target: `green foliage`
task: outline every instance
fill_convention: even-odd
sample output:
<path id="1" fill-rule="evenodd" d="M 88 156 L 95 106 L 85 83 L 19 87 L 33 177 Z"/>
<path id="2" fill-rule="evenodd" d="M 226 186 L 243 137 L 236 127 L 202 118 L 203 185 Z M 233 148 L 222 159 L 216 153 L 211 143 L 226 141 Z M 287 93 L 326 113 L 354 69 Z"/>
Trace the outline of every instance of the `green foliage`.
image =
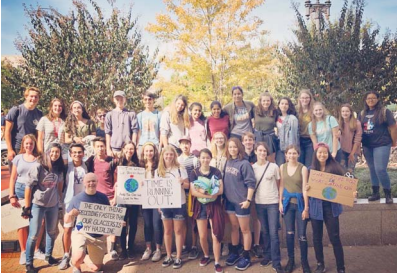
<path id="1" fill-rule="evenodd" d="M 12 66 L 10 62 L 6 59 L 1 62 L 1 89 L 2 93 L 1 102 L 1 108 L 9 110 L 12 106 L 17 105 L 23 102 L 23 97 L 24 89 L 21 85 L 22 79 L 21 70 L 18 69 Z"/>
<path id="2" fill-rule="evenodd" d="M 104 18 L 102 9 L 93 1 L 88 1 L 93 8 L 89 8 L 81 1 L 75 0 L 73 4 L 73 10 L 66 15 L 61 14 L 53 8 L 29 7 L 25 6 L 25 11 L 30 21 L 28 28 L 29 38 L 20 37 L 14 42 L 27 63 L 20 68 L 23 72 L 24 80 L 27 85 L 36 86 L 42 90 L 43 94 L 40 105 L 46 107 L 51 99 L 55 97 L 62 97 L 67 104 L 76 99 L 82 101 L 91 113 L 98 107 L 105 107 L 109 108 L 113 107 L 112 96 L 113 91 L 120 89 L 126 91 L 129 108 L 141 108 L 140 95 L 150 87 L 158 71 L 158 63 L 155 59 L 157 55 L 157 50 L 151 58 L 147 47 L 141 44 L 141 35 L 136 27 L 137 19 L 132 19 L 132 7 L 123 14 L 113 6 L 110 18 Z"/>
<path id="3" fill-rule="evenodd" d="M 284 87 L 295 90 L 303 88 L 309 88 L 313 90 L 318 100 L 324 102 L 329 109 L 335 111 L 340 104 L 349 102 L 357 109 L 361 109 L 363 93 L 372 90 L 380 92 L 385 101 L 395 101 L 397 97 L 397 72 L 396 68 L 397 60 L 397 35 L 392 35 L 388 32 L 381 41 L 379 37 L 380 30 L 368 23 L 364 24 L 362 21 L 365 4 L 364 0 L 353 1 L 352 5 L 348 8 L 348 0 L 346 0 L 341 11 L 339 21 L 331 22 L 321 18 L 320 29 L 316 29 L 315 25 L 307 26 L 303 17 L 299 12 L 296 3 L 294 7 L 298 21 L 298 27 L 294 32 L 297 42 L 291 42 L 283 48 L 280 55 L 282 60 L 280 68 L 283 73 L 286 82 Z"/>

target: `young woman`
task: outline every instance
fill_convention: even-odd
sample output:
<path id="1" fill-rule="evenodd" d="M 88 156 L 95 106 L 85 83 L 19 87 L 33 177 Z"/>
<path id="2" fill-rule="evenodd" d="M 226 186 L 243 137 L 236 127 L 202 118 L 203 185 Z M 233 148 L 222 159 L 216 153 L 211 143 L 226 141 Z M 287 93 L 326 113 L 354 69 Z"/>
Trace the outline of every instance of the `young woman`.
<path id="1" fill-rule="evenodd" d="M 127 249 L 127 226 L 124 226 L 121 233 L 120 240 L 122 251 L 119 257 L 120 260 L 123 260 L 127 258 L 133 258 L 133 247 L 137 230 L 138 223 L 139 209 L 139 205 L 127 205 L 123 204 L 118 206 L 125 207 L 127 208 L 124 220 L 126 223 L 128 218 L 128 252 Z M 138 167 L 139 163 L 136 146 L 132 141 L 127 141 L 122 145 L 121 154 L 118 166 L 127 166 Z M 117 181 L 117 170 L 116 168 L 115 177 L 114 181 Z M 117 182 L 116 185 L 117 188 Z"/>
<path id="2" fill-rule="evenodd" d="M 309 200 L 309 215 L 311 219 L 313 234 L 313 243 L 317 264 L 316 272 L 325 272 L 325 268 L 324 259 L 322 237 L 323 239 L 323 224 L 325 223 L 327 230 L 329 239 L 333 247 L 338 273 L 345 273 L 344 255 L 339 233 L 339 216 L 342 212 L 342 205 L 335 203 L 311 197 Z M 329 147 L 326 143 L 320 142 L 315 145 L 314 155 L 311 170 L 314 170 L 339 175 L 344 175 L 345 173 L 341 165 L 337 162 L 331 154 Z M 308 185 L 305 189 L 309 190 Z"/>
<path id="3" fill-rule="evenodd" d="M 38 152 L 42 154 L 47 153 L 52 143 L 61 143 L 61 129 L 64 125 L 64 122 L 66 118 L 66 111 L 64 103 L 61 99 L 56 98 L 52 100 L 48 109 L 48 115 L 42 117 L 37 125 L 36 130 L 38 131 L 37 146 Z M 68 150 L 62 152 L 62 159 L 66 161 L 68 156 Z"/>
<path id="4" fill-rule="evenodd" d="M 276 122 L 278 118 L 278 114 L 272 97 L 269 92 L 265 92 L 260 95 L 258 103 L 255 109 L 255 116 L 254 120 L 255 126 L 254 131 L 256 142 L 264 142 L 269 146 L 268 155 L 268 160 L 275 163 L 275 155 L 277 151 L 277 139 L 274 128 L 276 127 Z"/>
<path id="5" fill-rule="evenodd" d="M 29 235 L 26 247 L 26 272 L 32 273 L 36 272 L 33 265 L 33 261 L 34 251 L 37 240 L 42 224 L 43 219 L 45 219 L 46 231 L 46 242 L 45 261 L 52 266 L 59 262 L 52 257 L 52 253 L 56 237 L 56 230 L 58 222 L 58 214 L 59 202 L 62 197 L 62 192 L 64 180 L 64 165 L 61 156 L 61 146 L 57 143 L 52 143 L 48 148 L 48 153 L 41 158 L 39 162 L 35 162 L 28 174 L 29 179 L 26 183 L 25 194 L 25 204 L 22 215 L 23 218 L 30 218 L 29 227 Z M 35 187 L 35 191 L 33 193 L 33 187 Z"/>
<path id="6" fill-rule="evenodd" d="M 393 200 L 390 187 L 390 178 L 387 172 L 387 167 L 389 159 L 391 147 L 395 147 L 397 142 L 397 127 L 391 111 L 382 106 L 382 102 L 379 93 L 375 91 L 370 91 L 364 95 L 364 110 L 361 111 L 359 119 L 363 130 L 362 141 L 364 155 L 370 170 L 371 181 L 373 190 L 373 194 L 367 199 L 370 201 L 380 200 L 379 189 L 379 185 L 381 182 L 385 195 L 387 204 L 392 204 Z"/>
<path id="7" fill-rule="evenodd" d="M 333 116 L 329 115 L 327 110 L 321 102 L 315 102 L 313 106 L 313 111 L 312 120 L 308 126 L 308 131 L 314 147 L 317 143 L 322 142 L 326 143 L 330 148 L 331 154 L 339 163 L 341 156 L 339 138 L 339 125 L 337 121 Z"/>
<path id="8" fill-rule="evenodd" d="M 160 124 L 160 142 L 163 147 L 165 147 L 170 144 L 175 148 L 179 147 L 179 139 L 183 136 L 188 135 L 188 131 L 191 125 L 188 110 L 188 101 L 186 97 L 182 95 L 178 95 L 174 100 L 172 104 L 168 108 L 168 112 L 166 108 L 162 114 Z"/>
<path id="9" fill-rule="evenodd" d="M 99 108 L 96 112 L 97 127 L 96 128 L 96 135 L 97 137 L 101 137 L 105 138 L 106 137 L 105 130 L 105 119 L 107 111 L 103 108 Z"/>
<path id="10" fill-rule="evenodd" d="M 158 209 L 142 209 L 142 213 L 144 221 L 144 234 L 146 245 L 146 249 L 142 257 L 142 260 L 148 260 L 153 253 L 152 262 L 158 262 L 161 258 L 161 248 L 163 241 L 163 225 L 160 213 Z M 142 150 L 139 163 L 139 166 L 145 168 L 146 171 L 145 176 L 146 179 L 154 178 L 155 171 L 158 167 L 159 159 L 159 155 L 156 144 L 150 142 L 146 142 L 142 147 Z M 153 237 L 154 232 L 156 246 L 156 250 L 153 252 L 151 244 Z"/>
<path id="11" fill-rule="evenodd" d="M 191 140 L 191 148 L 190 152 L 197 157 L 201 150 L 207 147 L 207 128 L 206 119 L 202 111 L 202 106 L 199 102 L 195 102 L 190 105 L 189 109 L 191 113 L 189 133 Z"/>
<path id="12" fill-rule="evenodd" d="M 200 167 L 195 169 L 190 175 L 190 180 L 191 182 L 190 189 L 194 197 L 193 202 L 193 219 L 197 220 L 197 224 L 200 240 L 200 242 L 204 255 L 199 264 L 201 266 L 205 266 L 210 263 L 209 248 L 207 239 L 208 227 L 208 222 L 210 223 L 212 235 L 213 246 L 213 250 L 215 261 L 215 272 L 223 272 L 222 266 L 220 265 L 221 247 L 221 242 L 223 237 L 225 224 L 224 219 L 224 215 L 221 200 L 221 196 L 223 192 L 222 173 L 217 169 L 209 165 L 212 158 L 211 152 L 207 149 L 201 150 L 199 155 Z M 195 187 L 194 182 L 201 179 L 205 179 L 208 181 L 217 181 L 219 184 L 219 189 L 217 193 L 211 195 Z M 214 200 L 207 203 L 201 203 L 198 198 L 208 198 Z"/>
<path id="13" fill-rule="evenodd" d="M 269 147 L 263 142 L 258 142 L 255 147 L 255 152 L 257 156 L 257 161 L 253 166 L 256 182 L 255 202 L 257 215 L 260 221 L 265 243 L 264 250 L 264 258 L 261 262 L 262 267 L 272 264 L 274 270 L 278 273 L 283 272 L 281 266 L 280 246 L 278 233 L 279 221 L 279 198 L 280 176 L 278 165 L 267 160 Z"/>
<path id="14" fill-rule="evenodd" d="M 293 271 L 295 264 L 294 256 L 295 230 L 295 221 L 297 225 L 297 230 L 300 248 L 302 269 L 304 273 L 311 273 L 308 261 L 308 246 L 306 234 L 307 220 L 309 217 L 309 209 L 308 198 L 306 190 L 306 186 L 308 179 L 308 170 L 303 164 L 298 162 L 299 154 L 300 154 L 298 146 L 294 145 L 288 145 L 285 150 L 285 156 L 288 162 L 280 166 L 281 181 L 280 179 L 280 196 L 279 209 L 285 221 L 288 255 L 289 260 L 285 268 L 285 273 L 290 273 Z"/>
<path id="15" fill-rule="evenodd" d="M 310 135 L 308 131 L 308 125 L 311 121 L 312 114 L 313 110 L 314 98 L 312 94 L 309 89 L 302 89 L 299 94 L 298 99 L 298 113 L 300 145 L 301 154 L 300 155 L 299 161 L 307 167 L 311 166 L 313 154 L 313 144 L 311 140 Z"/>
<path id="16" fill-rule="evenodd" d="M 177 154 L 175 148 L 168 144 L 161 152 L 158 168 L 155 173 L 155 176 L 161 178 L 172 178 L 175 183 L 179 183 L 181 186 L 181 208 L 169 208 L 161 209 L 163 223 L 164 225 L 164 239 L 167 255 L 162 264 L 163 267 L 169 267 L 173 262 L 173 268 L 176 269 L 182 266 L 181 254 L 184 241 L 183 234 L 184 236 L 185 223 L 185 219 L 187 215 L 186 202 L 186 198 L 184 190 L 190 187 L 186 171 L 185 169 L 181 168 L 177 160 Z M 173 231 L 175 235 L 176 253 L 177 251 L 175 262 L 171 256 Z"/>
<path id="17" fill-rule="evenodd" d="M 343 104 L 340 109 L 339 126 L 341 133 L 340 140 L 342 156 L 341 162 L 342 166 L 350 172 L 353 173 L 357 161 L 357 157 L 360 153 L 360 149 L 362 137 L 362 130 L 360 121 L 355 118 L 353 110 L 350 104 Z"/>
<path id="18" fill-rule="evenodd" d="M 227 139 L 226 135 L 222 132 L 216 132 L 213 136 L 211 143 L 211 151 L 213 156 L 210 163 L 210 166 L 214 167 L 221 171 L 223 174 L 227 159 L 226 154 L 226 145 Z"/>
<path id="19" fill-rule="evenodd" d="M 296 117 L 296 112 L 295 107 L 290 99 L 286 97 L 284 97 L 279 100 L 278 109 L 279 115 L 276 123 L 277 127 L 279 143 L 279 149 L 276 154 L 276 162 L 279 167 L 281 164 L 285 163 L 285 151 L 287 146 L 292 145 L 299 145 L 299 123 Z"/>
<path id="20" fill-rule="evenodd" d="M 245 152 L 243 146 L 238 138 L 232 137 L 227 144 L 227 153 L 226 151 L 227 160 L 224 177 L 224 190 L 226 198 L 226 209 L 232 228 L 231 234 L 232 246 L 230 246 L 230 253 L 225 263 L 230 266 L 235 264 L 237 261 L 236 269 L 241 270 L 246 270 L 251 264 L 250 253 L 252 238 L 249 224 L 250 222 L 250 205 L 253 195 L 256 181 L 255 180 L 255 175 L 250 163 L 245 158 Z M 241 260 L 238 253 L 239 237 L 239 227 L 243 235 L 244 251 Z"/>
<path id="21" fill-rule="evenodd" d="M 84 145 L 86 144 L 84 140 L 85 136 L 91 135 L 96 136 L 96 127 L 94 122 L 90 118 L 83 104 L 78 101 L 74 101 L 70 106 L 70 112 L 66 120 L 65 125 L 65 143 L 69 144 L 72 143 L 80 143 Z"/>
<path id="22" fill-rule="evenodd" d="M 255 106 L 252 102 L 243 100 L 243 91 L 240 86 L 236 86 L 232 88 L 232 94 L 233 102 L 228 104 L 224 107 L 224 111 L 228 114 L 229 118 L 230 132 L 230 137 L 234 137 L 239 139 L 241 142 L 241 137 L 243 133 L 248 132 L 252 132 L 253 130 L 252 120 L 254 116 L 254 110 Z"/>
<path id="23" fill-rule="evenodd" d="M 211 116 L 207 118 L 208 126 L 207 131 L 208 137 L 211 141 L 216 132 L 223 132 L 227 137 L 229 134 L 229 115 L 225 112 L 222 110 L 222 106 L 220 102 L 218 101 L 213 101 L 210 106 L 211 112 Z"/>
<path id="24" fill-rule="evenodd" d="M 36 139 L 33 134 L 28 134 L 23 137 L 21 144 L 21 149 L 18 155 L 13 158 L 12 165 L 12 169 L 10 178 L 9 193 L 9 197 L 11 205 L 16 208 L 22 207 L 18 201 L 25 198 L 25 192 L 26 184 L 29 180 L 29 170 L 34 167 L 37 161 L 39 154 L 37 150 Z M 21 253 L 19 263 L 22 265 L 26 264 L 26 244 L 28 236 L 29 227 L 24 227 L 17 230 L 19 243 L 21 249 Z M 38 248 L 41 240 L 42 232 L 38 237 L 36 248 L 35 256 L 44 259 L 44 256 Z"/>

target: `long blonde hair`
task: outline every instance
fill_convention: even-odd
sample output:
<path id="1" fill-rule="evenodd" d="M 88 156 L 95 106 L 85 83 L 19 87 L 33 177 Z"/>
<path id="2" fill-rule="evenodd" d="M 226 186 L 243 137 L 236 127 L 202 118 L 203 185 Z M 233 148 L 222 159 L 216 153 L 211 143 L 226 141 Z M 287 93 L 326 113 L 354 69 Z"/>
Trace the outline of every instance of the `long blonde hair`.
<path id="1" fill-rule="evenodd" d="M 304 113 L 302 105 L 300 101 L 300 98 L 302 94 L 307 94 L 310 98 L 310 102 L 308 106 L 308 112 L 309 116 L 312 116 L 314 104 L 315 102 L 314 97 L 310 90 L 311 89 L 303 89 L 299 92 L 298 101 L 298 106 L 297 108 L 298 118 L 301 119 L 305 113 Z"/>
<path id="2" fill-rule="evenodd" d="M 171 152 L 174 154 L 174 158 L 172 164 L 172 168 L 179 168 L 180 166 L 180 165 L 177 159 L 178 157 L 177 153 L 175 149 L 172 145 L 167 145 L 169 146 L 164 147 L 161 152 L 159 162 L 157 171 L 159 177 L 165 177 L 166 173 L 166 168 L 164 160 L 164 154 L 167 152 Z"/>
<path id="3" fill-rule="evenodd" d="M 313 104 L 313 108 L 318 105 L 322 107 L 323 110 L 323 114 L 322 119 L 324 122 L 324 128 L 327 128 L 328 125 L 327 124 L 326 118 L 329 114 L 328 110 L 325 107 L 322 103 L 317 101 Z M 312 128 L 312 132 L 316 132 L 317 122 L 317 120 L 314 114 L 312 112 L 311 118 Z"/>
<path id="4" fill-rule="evenodd" d="M 351 105 L 347 103 L 341 106 L 340 110 L 338 124 L 339 122 L 339 127 L 341 131 L 341 132 L 343 136 L 345 122 L 341 114 L 342 110 L 343 106 L 344 107 L 348 108 L 351 113 L 349 119 L 349 128 L 351 132 L 355 132 L 357 128 L 357 118 L 355 118 L 353 110 Z"/>
<path id="5" fill-rule="evenodd" d="M 174 124 L 178 124 L 179 120 L 182 119 L 184 124 L 184 127 L 189 129 L 191 124 L 190 123 L 190 119 L 188 111 L 188 98 L 182 95 L 178 95 L 174 100 L 169 109 L 170 117 L 171 122 Z M 183 112 L 183 113 L 178 112 L 176 108 L 176 104 L 178 100 L 182 100 L 185 106 Z"/>
<path id="6" fill-rule="evenodd" d="M 225 134 L 223 132 L 219 131 L 215 133 L 214 134 L 212 138 L 211 145 L 211 152 L 213 156 L 213 158 L 217 158 L 219 155 L 218 156 L 218 151 L 217 147 L 215 143 L 215 136 L 218 134 L 222 135 L 222 136 L 224 139 L 224 143 L 223 148 L 221 152 L 220 156 L 226 156 L 226 150 L 227 138 Z"/>

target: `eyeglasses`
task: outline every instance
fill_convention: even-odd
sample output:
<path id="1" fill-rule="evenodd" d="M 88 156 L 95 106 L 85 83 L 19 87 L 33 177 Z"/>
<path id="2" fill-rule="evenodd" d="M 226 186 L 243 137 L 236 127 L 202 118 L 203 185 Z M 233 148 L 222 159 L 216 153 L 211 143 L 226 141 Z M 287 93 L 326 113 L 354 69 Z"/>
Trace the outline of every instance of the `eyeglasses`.
<path id="1" fill-rule="evenodd" d="M 99 118 L 103 118 L 107 115 L 105 114 L 101 115 L 98 115 Z"/>

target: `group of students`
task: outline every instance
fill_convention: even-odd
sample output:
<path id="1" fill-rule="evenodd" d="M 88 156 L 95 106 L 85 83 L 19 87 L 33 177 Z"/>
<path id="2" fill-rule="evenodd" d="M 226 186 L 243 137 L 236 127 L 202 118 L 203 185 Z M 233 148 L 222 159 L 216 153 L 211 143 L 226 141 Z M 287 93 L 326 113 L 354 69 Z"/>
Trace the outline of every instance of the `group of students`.
<path id="1" fill-rule="evenodd" d="M 68 116 L 63 100 L 56 98 L 51 101 L 46 117 L 37 108 L 41 91 L 31 86 L 25 90 L 25 103 L 10 109 L 6 117 L 5 136 L 8 148 L 8 156 L 11 173 L 9 198 L 13 207 L 20 207 L 19 201 L 24 199 L 25 205 L 22 209 L 22 217 L 30 219 L 29 227 L 18 229 L 18 236 L 21 248 L 20 264 L 26 264 L 26 272 L 35 272 L 33 258 L 43 259 L 53 265 L 59 263 L 51 255 L 57 231 L 58 217 L 62 222 L 64 229 L 63 237 L 64 255 L 58 265 L 59 269 L 66 269 L 71 264 L 75 273 L 79 272 L 87 249 L 91 260 L 90 268 L 96 271 L 101 269 L 106 249 L 105 235 L 85 234 L 73 229 L 80 202 L 89 202 L 122 206 L 126 206 L 125 226 L 119 239 L 122 251 L 116 252 L 116 236 L 110 236 L 111 247 L 110 252 L 112 260 L 132 258 L 138 217 L 140 208 L 144 219 L 144 232 L 146 247 L 141 260 L 159 261 L 162 257 L 161 248 L 164 241 L 166 255 L 161 266 L 182 267 L 182 255 L 186 250 L 187 227 L 192 227 L 192 245 L 188 259 L 196 259 L 199 255 L 196 243 L 198 237 L 204 255 L 198 264 L 205 266 L 211 262 L 207 237 L 209 225 L 212 236 L 215 272 L 224 272 L 220 262 L 221 253 L 227 254 L 226 265 L 245 271 L 251 264 L 250 249 L 258 257 L 262 257 L 261 266 L 272 265 L 276 272 L 292 272 L 295 266 L 294 249 L 295 219 L 300 247 L 303 272 L 311 272 L 307 257 L 306 226 L 309 218 L 312 224 L 314 249 L 317 261 L 316 273 L 325 271 L 322 241 L 323 221 L 334 249 L 338 272 L 345 272 L 343 250 L 339 235 L 339 216 L 342 212 L 342 205 L 307 197 L 309 169 L 341 175 L 353 171 L 361 145 L 370 170 L 373 192 L 369 201 L 379 200 L 379 185 L 382 184 L 387 204 L 392 202 L 387 165 L 391 146 L 396 144 L 397 134 L 396 124 L 391 112 L 383 107 L 378 92 L 370 91 L 364 97 L 365 107 L 356 118 L 350 104 L 341 105 L 339 120 L 329 114 L 321 102 L 315 102 L 310 90 L 300 90 L 297 111 L 290 98 L 282 97 L 277 106 L 269 92 L 262 93 L 257 106 L 243 99 L 243 89 L 238 86 L 232 88 L 233 101 L 224 107 L 217 101 L 211 102 L 211 116 L 205 117 L 201 103 L 194 102 L 189 105 L 186 96 L 177 96 L 171 105 L 161 112 L 154 108 L 155 95 L 147 92 L 141 96 L 145 109 L 138 114 L 125 108 L 126 96 L 122 90 L 113 93 L 115 108 L 108 112 L 102 108 L 97 111 L 96 122 L 90 118 L 82 102 L 72 101 Z M 117 166 L 135 166 L 145 168 L 147 178 L 170 178 L 181 185 L 181 208 L 153 209 L 141 209 L 139 205 L 117 205 L 115 195 L 117 184 Z M 282 269 L 278 234 L 280 213 L 285 222 L 289 263 Z M 194 182 L 203 178 L 216 180 L 219 185 L 217 193 L 212 195 L 197 188 Z M 46 248 L 43 254 L 38 246 L 45 229 L 46 235 Z M 173 232 L 175 236 L 176 254 L 172 255 Z M 90 143 L 93 147 L 93 154 L 84 154 Z M 263 253 L 260 246 L 261 231 L 264 245 Z M 252 237 L 250 225 L 255 232 Z M 156 247 L 152 249 L 153 239 Z"/>

